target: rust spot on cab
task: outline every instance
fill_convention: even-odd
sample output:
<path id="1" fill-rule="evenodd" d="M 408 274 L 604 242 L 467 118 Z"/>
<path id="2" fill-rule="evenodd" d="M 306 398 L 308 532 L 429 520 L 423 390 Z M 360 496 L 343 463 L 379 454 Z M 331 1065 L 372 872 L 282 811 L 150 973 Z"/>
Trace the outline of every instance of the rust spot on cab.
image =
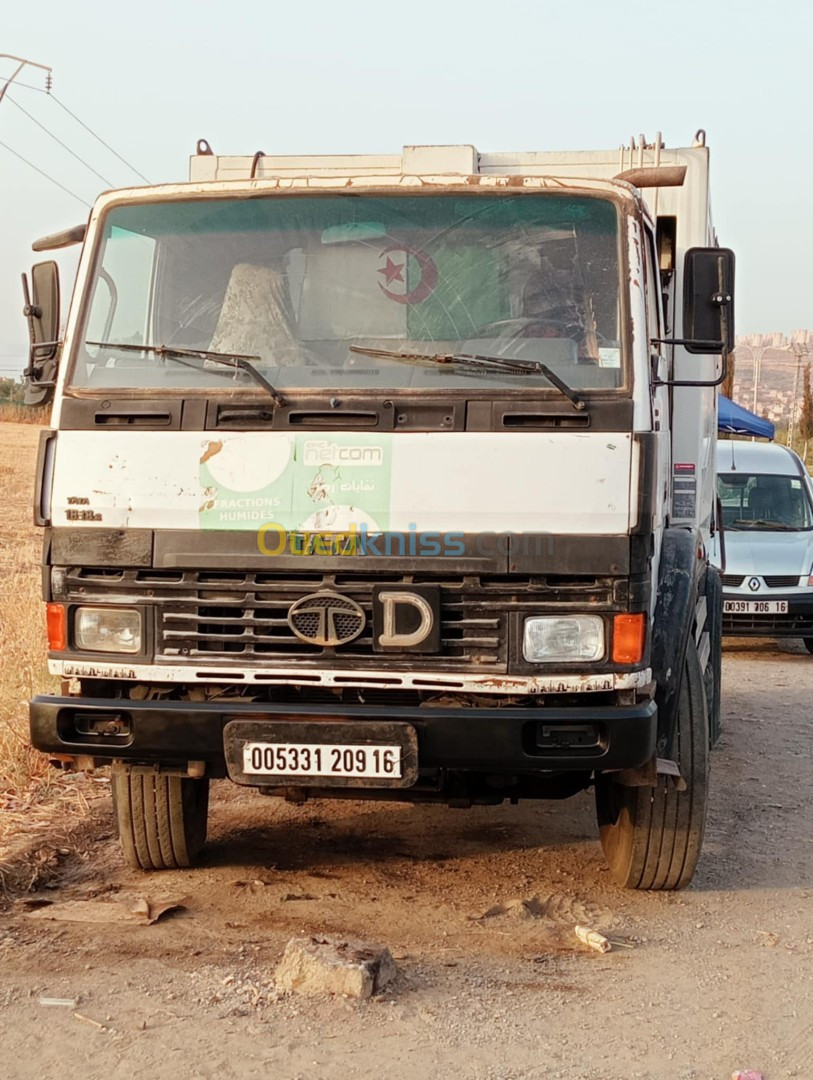
<path id="1" fill-rule="evenodd" d="M 213 440 L 208 443 L 204 452 L 200 459 L 200 464 L 204 463 L 221 451 L 223 447 L 223 442 L 221 441 Z"/>

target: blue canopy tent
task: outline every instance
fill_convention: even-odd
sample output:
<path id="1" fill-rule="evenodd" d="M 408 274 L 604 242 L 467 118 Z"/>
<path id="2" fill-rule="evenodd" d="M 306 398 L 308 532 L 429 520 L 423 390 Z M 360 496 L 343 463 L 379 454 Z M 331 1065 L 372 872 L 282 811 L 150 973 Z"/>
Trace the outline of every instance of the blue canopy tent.
<path id="1" fill-rule="evenodd" d="M 741 434 L 773 439 L 775 435 L 775 425 L 771 422 L 760 417 L 722 395 L 718 395 L 718 431 L 723 432 Z"/>

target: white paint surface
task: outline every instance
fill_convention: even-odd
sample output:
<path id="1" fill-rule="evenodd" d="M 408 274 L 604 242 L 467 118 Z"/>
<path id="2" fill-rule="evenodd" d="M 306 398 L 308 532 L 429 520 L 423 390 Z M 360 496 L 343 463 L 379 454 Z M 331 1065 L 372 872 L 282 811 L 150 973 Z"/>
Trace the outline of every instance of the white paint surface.
<path id="1" fill-rule="evenodd" d="M 630 507 L 637 504 L 636 492 L 631 490 L 631 476 L 638 477 L 630 433 L 528 433 L 383 434 L 375 439 L 390 470 L 389 485 L 381 485 L 380 508 L 389 514 L 389 529 L 462 532 L 541 532 L 555 534 L 624 535 L 630 527 Z M 58 435 L 50 515 L 54 526 L 194 529 L 202 527 L 201 514 L 213 495 L 211 484 L 202 477 L 202 457 L 211 476 L 223 476 L 250 501 L 254 486 L 277 476 L 292 452 L 292 436 L 284 433 L 98 432 L 61 431 Z M 254 517 L 233 521 L 233 529 L 255 530 L 265 521 L 282 520 L 287 509 L 305 504 L 302 521 L 326 508 L 313 495 L 319 466 L 302 467 L 296 483 L 303 491 L 283 486 L 273 509 L 258 509 Z M 352 507 L 345 507 L 333 529 L 347 529 L 353 520 Z M 319 517 L 319 527 L 331 531 L 330 514 Z M 359 507 L 358 522 L 369 520 L 370 507 Z M 330 432 L 319 437 L 330 441 Z"/>

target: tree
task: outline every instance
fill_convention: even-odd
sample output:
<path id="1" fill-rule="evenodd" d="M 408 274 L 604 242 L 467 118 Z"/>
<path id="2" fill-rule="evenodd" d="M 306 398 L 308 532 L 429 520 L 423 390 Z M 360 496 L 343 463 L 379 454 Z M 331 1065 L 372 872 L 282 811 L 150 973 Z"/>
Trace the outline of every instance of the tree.
<path id="1" fill-rule="evenodd" d="M 803 386 L 803 397 L 799 425 L 799 434 L 803 444 L 803 459 L 806 463 L 809 440 L 813 437 L 813 396 L 811 392 L 811 377 L 810 362 L 808 361 L 805 367 Z"/>
<path id="2" fill-rule="evenodd" d="M 728 355 L 727 372 L 724 380 L 720 387 L 720 392 L 729 399 L 733 401 L 733 390 L 735 370 L 735 352 L 732 350 Z"/>
<path id="3" fill-rule="evenodd" d="M 9 405 L 22 405 L 24 397 L 24 385 L 22 379 L 18 380 L 10 378 L 0 378 L 0 404 Z"/>

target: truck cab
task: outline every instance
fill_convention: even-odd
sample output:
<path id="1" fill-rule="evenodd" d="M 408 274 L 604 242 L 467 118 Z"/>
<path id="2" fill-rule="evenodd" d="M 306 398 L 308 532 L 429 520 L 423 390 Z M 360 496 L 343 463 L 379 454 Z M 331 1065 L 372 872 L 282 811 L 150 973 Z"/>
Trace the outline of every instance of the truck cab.
<path id="1" fill-rule="evenodd" d="M 629 888 L 678 888 L 690 881 L 702 843 L 709 748 L 719 727 L 720 584 L 706 553 L 715 522 L 716 392 L 732 337 L 733 258 L 710 231 L 707 147 L 668 151 L 659 139 L 617 152 L 482 154 L 473 147 L 408 147 L 390 158 L 217 157 L 201 142 L 187 182 L 102 194 L 86 226 L 40 241 L 40 250 L 81 241 L 83 250 L 64 340 L 57 341 L 59 289 L 53 263 L 34 267 L 27 309 L 32 341 L 30 399 L 54 398 L 51 426 L 42 436 L 34 512 L 44 531 L 43 578 L 52 672 L 62 677 L 62 693 L 31 702 L 32 743 L 68 768 L 110 763 L 123 854 L 144 870 L 192 865 L 205 841 L 209 780 L 223 777 L 298 801 L 313 796 L 439 801 L 455 806 L 568 796 L 593 785 L 602 843 L 615 878 Z"/>

